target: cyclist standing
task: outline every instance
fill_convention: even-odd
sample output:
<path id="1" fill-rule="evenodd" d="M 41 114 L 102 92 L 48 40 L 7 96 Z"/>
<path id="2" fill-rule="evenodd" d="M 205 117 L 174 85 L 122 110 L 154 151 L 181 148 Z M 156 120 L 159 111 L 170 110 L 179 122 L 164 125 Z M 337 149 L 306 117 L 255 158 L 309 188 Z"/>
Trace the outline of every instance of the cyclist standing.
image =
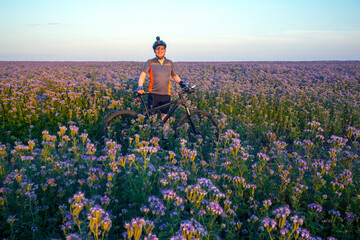
<path id="1" fill-rule="evenodd" d="M 156 40 L 153 45 L 153 49 L 156 57 L 148 60 L 145 64 L 139 77 L 137 92 L 143 95 L 144 91 L 143 85 L 146 77 L 148 74 L 150 81 L 148 91 L 150 92 L 148 100 L 148 107 L 156 107 L 166 103 L 170 102 L 171 88 L 171 78 L 183 88 L 187 86 L 187 84 L 181 80 L 181 78 L 177 75 L 175 67 L 172 61 L 165 57 L 166 49 L 167 45 L 164 41 L 160 40 L 160 37 L 156 37 Z M 165 118 L 169 108 L 162 108 L 161 111 L 162 119 Z M 164 132 L 168 132 L 167 131 L 169 127 L 167 124 L 164 127 Z"/>

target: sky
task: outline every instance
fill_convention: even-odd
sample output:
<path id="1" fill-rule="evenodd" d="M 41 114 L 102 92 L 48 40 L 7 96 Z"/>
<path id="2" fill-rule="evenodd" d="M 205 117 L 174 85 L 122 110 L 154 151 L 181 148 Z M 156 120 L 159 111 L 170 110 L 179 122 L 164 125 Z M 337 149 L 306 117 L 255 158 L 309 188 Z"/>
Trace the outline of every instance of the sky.
<path id="1" fill-rule="evenodd" d="M 162 1 L 128 0 L 0 0 L 0 61 L 144 61 L 155 56 L 152 47 L 157 35 L 168 44 L 166 57 L 174 61 L 302 61 L 325 60 L 360 60 L 360 0 L 172 0 Z"/>

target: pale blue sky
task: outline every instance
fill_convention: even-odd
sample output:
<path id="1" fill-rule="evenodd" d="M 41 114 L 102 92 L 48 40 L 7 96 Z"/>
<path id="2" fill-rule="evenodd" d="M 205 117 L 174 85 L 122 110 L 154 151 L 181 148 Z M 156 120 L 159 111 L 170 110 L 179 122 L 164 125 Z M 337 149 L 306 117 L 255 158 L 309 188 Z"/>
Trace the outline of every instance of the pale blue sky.
<path id="1" fill-rule="evenodd" d="M 360 60 L 360 0 L 210 0 L 178 0 L 174 1 L 116 0 L 0 0 L 0 60 L 11 60 L 104 61 L 144 61 L 154 56 L 151 46 L 158 34 L 168 45 L 166 57 L 176 61 L 219 61 L 326 60 Z"/>

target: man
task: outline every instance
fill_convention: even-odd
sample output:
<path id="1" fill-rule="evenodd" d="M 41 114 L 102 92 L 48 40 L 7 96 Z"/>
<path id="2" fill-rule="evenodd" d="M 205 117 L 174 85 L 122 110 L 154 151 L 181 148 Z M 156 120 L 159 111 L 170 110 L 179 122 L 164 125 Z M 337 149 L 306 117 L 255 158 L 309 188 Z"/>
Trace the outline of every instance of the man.
<path id="1" fill-rule="evenodd" d="M 143 86 L 145 79 L 148 73 L 150 81 L 148 90 L 150 93 L 148 100 L 148 107 L 156 107 L 166 103 L 170 102 L 171 88 L 171 78 L 173 78 L 176 83 L 179 83 L 182 88 L 187 86 L 187 84 L 181 80 L 179 76 L 177 75 L 175 67 L 172 61 L 166 58 L 165 57 L 167 44 L 164 41 L 160 40 L 160 37 L 156 37 L 156 41 L 153 45 L 153 49 L 156 57 L 148 60 L 145 64 L 139 77 L 137 93 L 143 94 L 144 92 Z M 169 108 L 162 108 L 161 111 L 162 119 L 165 118 Z M 165 125 L 164 128 L 168 128 L 168 125 Z"/>

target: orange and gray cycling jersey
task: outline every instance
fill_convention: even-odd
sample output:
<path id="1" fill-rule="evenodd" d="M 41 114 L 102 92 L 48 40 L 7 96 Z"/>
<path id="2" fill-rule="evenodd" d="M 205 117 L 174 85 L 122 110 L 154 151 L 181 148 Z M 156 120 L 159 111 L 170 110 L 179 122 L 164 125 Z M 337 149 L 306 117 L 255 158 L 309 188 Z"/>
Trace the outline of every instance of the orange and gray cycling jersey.
<path id="1" fill-rule="evenodd" d="M 170 60 L 165 58 L 165 59 L 162 65 L 161 64 L 157 59 L 158 58 L 154 58 L 149 60 L 145 63 L 145 64 L 143 68 L 143 72 L 149 74 L 149 77 L 150 81 L 148 90 L 149 92 L 158 94 L 163 95 L 171 95 L 171 77 L 177 76 L 173 62 Z"/>

